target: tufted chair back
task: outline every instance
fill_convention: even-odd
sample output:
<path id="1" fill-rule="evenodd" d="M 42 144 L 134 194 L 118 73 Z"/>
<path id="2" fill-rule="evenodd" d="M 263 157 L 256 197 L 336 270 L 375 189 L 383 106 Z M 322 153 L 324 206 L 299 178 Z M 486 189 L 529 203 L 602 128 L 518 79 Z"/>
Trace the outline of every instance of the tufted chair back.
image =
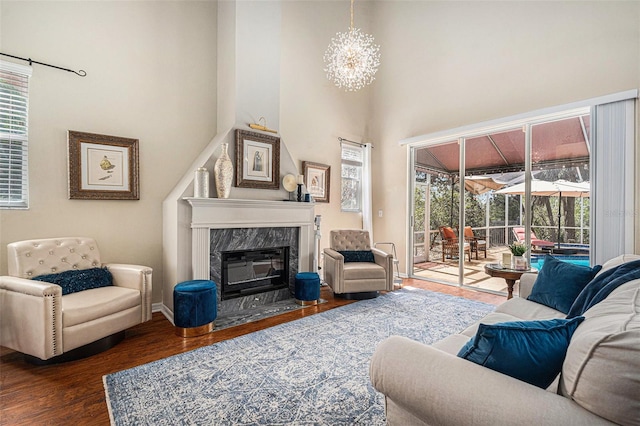
<path id="1" fill-rule="evenodd" d="M 101 266 L 100 253 L 97 245 L 94 239 L 85 237 L 62 237 L 64 238 L 42 239 L 15 242 L 7 245 L 8 255 L 8 272 L 11 276 L 30 279 L 40 275 L 58 273 L 74 269 L 87 269 Z"/>
<path id="2" fill-rule="evenodd" d="M 332 230 L 330 233 L 330 248 L 337 251 L 356 250 L 371 250 L 369 231 L 358 229 L 344 229 L 342 230 Z"/>

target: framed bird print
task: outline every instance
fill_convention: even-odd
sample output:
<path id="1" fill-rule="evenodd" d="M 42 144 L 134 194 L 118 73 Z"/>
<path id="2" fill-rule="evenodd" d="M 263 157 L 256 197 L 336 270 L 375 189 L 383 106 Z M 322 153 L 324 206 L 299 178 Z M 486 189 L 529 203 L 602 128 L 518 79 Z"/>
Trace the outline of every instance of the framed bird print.
<path id="1" fill-rule="evenodd" d="M 138 140 L 126 138 L 73 131 L 69 130 L 68 135 L 69 199 L 118 200 L 139 200 L 139 181 Z"/>

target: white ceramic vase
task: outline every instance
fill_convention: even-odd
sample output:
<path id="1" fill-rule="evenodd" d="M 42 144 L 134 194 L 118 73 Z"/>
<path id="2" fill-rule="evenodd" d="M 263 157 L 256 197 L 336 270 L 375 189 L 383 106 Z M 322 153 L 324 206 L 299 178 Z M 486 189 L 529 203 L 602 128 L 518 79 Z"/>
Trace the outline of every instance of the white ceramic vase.
<path id="1" fill-rule="evenodd" d="M 233 179 L 233 172 L 234 174 L 233 164 L 228 154 L 228 143 L 222 143 L 221 146 L 222 151 L 214 166 L 214 174 L 217 194 L 218 198 L 227 198 L 229 197 Z"/>

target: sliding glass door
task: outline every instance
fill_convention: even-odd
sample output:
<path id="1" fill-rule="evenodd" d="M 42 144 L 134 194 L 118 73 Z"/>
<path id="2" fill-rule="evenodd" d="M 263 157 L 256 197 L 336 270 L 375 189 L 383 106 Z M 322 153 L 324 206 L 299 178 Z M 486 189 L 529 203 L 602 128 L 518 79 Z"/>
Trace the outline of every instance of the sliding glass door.
<path id="1" fill-rule="evenodd" d="M 465 286 L 496 292 L 506 292 L 506 283 L 502 279 L 488 277 L 483 267 L 488 263 L 499 263 L 510 244 L 520 239 L 527 244 L 538 243 L 527 253 L 532 262 L 547 252 L 563 253 L 573 256 L 589 250 L 590 237 L 589 226 L 589 141 L 590 119 L 588 108 L 498 127 L 476 133 L 471 131 L 454 139 L 436 139 L 411 147 L 412 168 L 410 249 L 412 277 Z"/>

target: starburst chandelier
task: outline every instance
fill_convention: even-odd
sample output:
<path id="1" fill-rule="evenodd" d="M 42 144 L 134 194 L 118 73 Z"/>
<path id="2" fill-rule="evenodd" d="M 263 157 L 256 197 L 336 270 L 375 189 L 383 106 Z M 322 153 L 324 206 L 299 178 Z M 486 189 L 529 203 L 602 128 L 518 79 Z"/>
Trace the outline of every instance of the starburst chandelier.
<path id="1" fill-rule="evenodd" d="M 328 79 L 333 81 L 337 87 L 343 88 L 347 91 L 356 91 L 373 82 L 380 62 L 379 45 L 374 44 L 374 36 L 362 33 L 360 29 L 354 28 L 353 9 L 354 0 L 351 0 L 351 13 L 350 28 L 348 32 L 338 33 L 332 40 L 324 55 L 325 71 Z"/>

